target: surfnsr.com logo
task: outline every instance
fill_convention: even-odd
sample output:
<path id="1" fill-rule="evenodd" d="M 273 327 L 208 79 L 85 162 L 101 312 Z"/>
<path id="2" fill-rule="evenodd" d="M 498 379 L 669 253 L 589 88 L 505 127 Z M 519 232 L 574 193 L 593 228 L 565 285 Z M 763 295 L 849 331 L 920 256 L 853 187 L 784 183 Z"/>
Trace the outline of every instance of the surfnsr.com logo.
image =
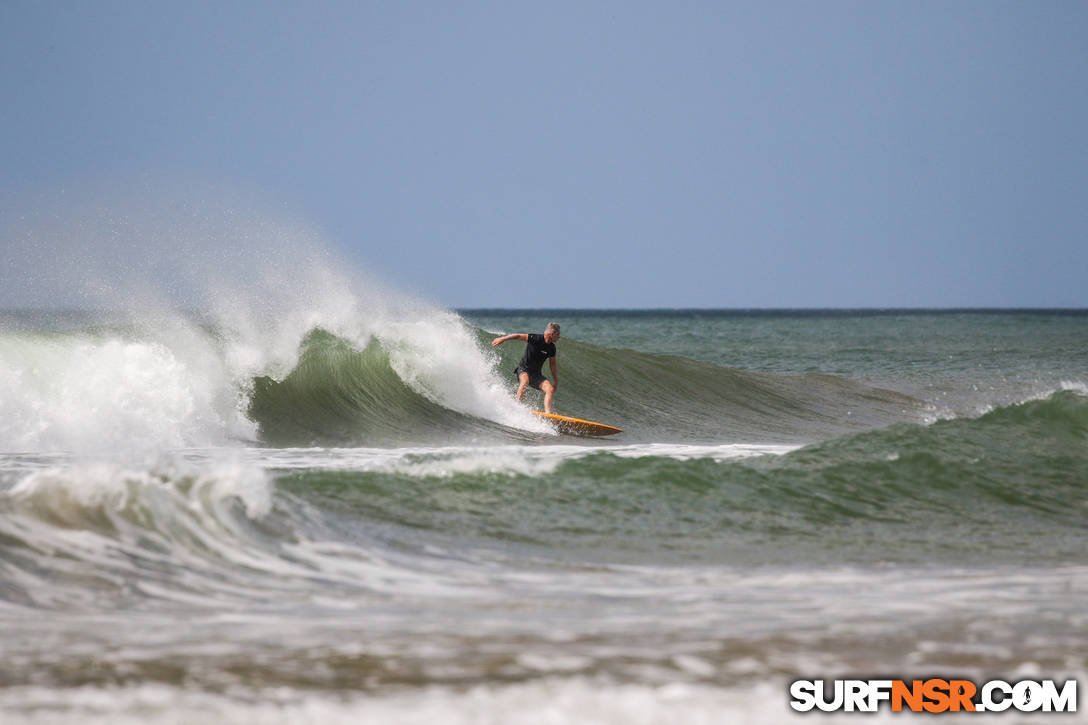
<path id="1" fill-rule="evenodd" d="M 826 712 L 876 712 L 886 702 L 893 712 L 907 711 L 933 713 L 960 712 L 1002 712 L 1010 709 L 1021 712 L 1077 712 L 1077 680 L 1068 680 L 1060 685 L 1053 680 L 1027 680 L 1011 683 L 1001 680 L 992 680 L 980 685 L 968 680 L 930 678 L 926 680 L 864 680 L 856 679 L 834 680 L 798 680 L 791 683 L 789 690 L 791 698 L 790 705 L 796 711 L 807 712 L 815 709 Z"/>

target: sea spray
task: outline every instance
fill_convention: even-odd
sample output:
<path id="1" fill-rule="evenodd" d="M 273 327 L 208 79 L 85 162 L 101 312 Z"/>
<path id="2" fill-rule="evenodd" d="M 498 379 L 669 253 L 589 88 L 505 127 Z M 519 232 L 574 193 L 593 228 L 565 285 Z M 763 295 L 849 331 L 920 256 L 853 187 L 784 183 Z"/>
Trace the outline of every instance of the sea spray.
<path id="1" fill-rule="evenodd" d="M 545 436 L 551 431 L 513 401 L 495 371 L 496 358 L 478 342 L 471 327 L 456 315 L 395 290 L 342 259 L 310 230 L 277 214 L 262 213 L 240 195 L 196 187 L 151 192 L 134 183 L 117 185 L 56 201 L 56 209 L 44 206 L 5 233 L 10 240 L 2 273 L 13 289 L 32 277 L 44 308 L 72 305 L 104 311 L 83 313 L 75 328 L 82 336 L 56 339 L 50 331 L 36 336 L 17 315 L 0 327 L 0 442 L 9 450 L 67 450 L 89 452 L 139 448 L 141 452 L 256 440 L 259 427 L 247 416 L 257 379 L 283 381 L 297 366 L 307 337 L 317 330 L 327 331 L 361 354 L 378 345 L 405 386 L 444 410 Z"/>

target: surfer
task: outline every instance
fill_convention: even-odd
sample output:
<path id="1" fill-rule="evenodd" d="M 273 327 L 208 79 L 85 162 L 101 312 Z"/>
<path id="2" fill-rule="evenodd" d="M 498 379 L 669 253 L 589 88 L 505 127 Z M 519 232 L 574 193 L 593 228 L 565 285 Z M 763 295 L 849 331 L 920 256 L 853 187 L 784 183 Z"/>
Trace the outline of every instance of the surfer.
<path id="1" fill-rule="evenodd" d="M 528 333 L 511 334 L 496 338 L 491 343 L 496 347 L 509 340 L 517 339 L 527 343 L 525 351 L 515 371 L 519 384 L 516 400 L 523 401 L 526 387 L 530 385 L 544 393 L 544 413 L 551 413 L 552 400 L 558 387 L 558 378 L 555 342 L 560 338 L 560 325 L 554 321 L 547 325 L 544 334 Z M 542 364 L 547 359 L 549 363 L 553 381 L 542 375 Z"/>

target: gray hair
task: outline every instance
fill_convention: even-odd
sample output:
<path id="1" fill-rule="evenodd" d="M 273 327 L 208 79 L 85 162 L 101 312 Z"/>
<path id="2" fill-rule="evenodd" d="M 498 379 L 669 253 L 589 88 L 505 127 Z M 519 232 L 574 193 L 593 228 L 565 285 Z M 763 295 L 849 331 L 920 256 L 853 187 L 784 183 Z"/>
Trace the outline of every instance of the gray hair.
<path id="1" fill-rule="evenodd" d="M 553 321 L 548 323 L 546 327 L 545 332 L 553 331 L 556 333 L 560 333 L 560 327 L 559 323 Z"/>

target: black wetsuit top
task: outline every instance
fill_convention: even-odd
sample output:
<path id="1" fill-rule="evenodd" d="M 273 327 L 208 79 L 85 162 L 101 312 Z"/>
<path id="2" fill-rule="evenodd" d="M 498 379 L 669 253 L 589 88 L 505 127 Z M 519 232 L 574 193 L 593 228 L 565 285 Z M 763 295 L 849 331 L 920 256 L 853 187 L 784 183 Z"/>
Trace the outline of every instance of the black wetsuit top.
<path id="1" fill-rule="evenodd" d="M 545 360 L 557 356 L 555 344 L 545 342 L 544 335 L 537 333 L 530 333 L 525 351 L 518 366 L 517 370 L 529 373 L 531 378 L 542 375 L 542 366 Z"/>

